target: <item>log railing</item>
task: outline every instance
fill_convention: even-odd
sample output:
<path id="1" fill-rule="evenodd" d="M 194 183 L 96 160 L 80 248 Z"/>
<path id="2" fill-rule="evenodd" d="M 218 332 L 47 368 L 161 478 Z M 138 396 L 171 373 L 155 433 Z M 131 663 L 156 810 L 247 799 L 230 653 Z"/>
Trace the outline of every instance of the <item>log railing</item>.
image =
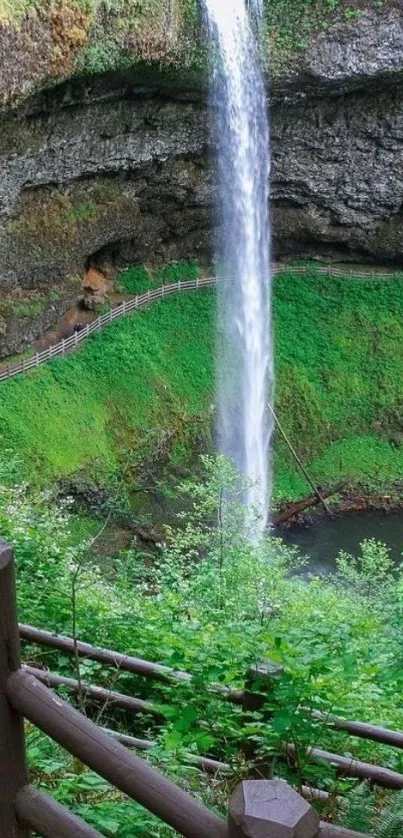
<path id="1" fill-rule="evenodd" d="M 135 756 L 117 740 L 55 694 L 28 670 L 20 666 L 20 635 L 17 621 L 14 567 L 12 549 L 0 540 L 0 838 L 28 838 L 31 829 L 44 838 L 100 838 L 100 833 L 51 798 L 29 786 L 25 756 L 24 717 L 123 793 L 144 806 L 185 838 L 241 838 L 249 834 L 252 825 L 254 838 L 276 838 L 280 835 L 302 838 L 370 838 L 320 821 L 313 807 L 282 780 L 249 780 L 238 785 L 229 802 L 229 812 L 227 821 L 197 802 L 186 792 L 168 780 L 146 762 Z M 157 678 L 162 670 L 156 665 Z M 127 662 L 138 660 L 128 657 Z"/>
<path id="2" fill-rule="evenodd" d="M 90 335 L 104 328 L 116 319 L 146 307 L 151 303 L 177 293 L 198 290 L 215 286 L 218 282 L 232 282 L 231 278 L 199 277 L 195 279 L 166 284 L 138 295 L 131 299 L 123 302 L 84 326 L 81 330 L 29 358 L 23 360 L 19 363 L 5 366 L 0 368 L 0 383 L 18 375 L 32 370 L 56 357 L 75 351 Z M 313 271 L 317 274 L 337 278 L 372 279 L 384 280 L 402 277 L 401 273 L 392 272 L 384 273 L 373 271 L 363 271 L 359 272 L 348 269 L 341 269 L 330 266 L 325 267 L 293 266 L 277 265 L 272 268 L 273 277 L 286 271 L 295 276 L 303 276 Z"/>
<path id="3" fill-rule="evenodd" d="M 90 660 L 149 679 L 171 681 L 191 682 L 193 677 L 190 673 L 172 668 L 162 664 L 149 661 L 100 647 L 53 632 L 19 623 L 19 635 L 23 641 L 73 655 L 77 654 L 84 659 Z M 346 732 L 352 736 L 403 749 L 403 732 L 357 721 L 351 721 L 332 715 L 327 715 L 318 711 L 312 711 L 312 717 L 332 728 Z M 219 686 L 212 685 L 211 690 L 219 693 L 233 703 L 244 705 L 246 690 L 233 690 Z M 267 680 L 273 677 L 273 670 L 266 666 L 253 669 L 253 675 L 257 674 Z M 65 679 L 60 676 L 52 676 L 50 673 L 27 667 L 45 681 L 50 678 L 60 678 L 63 682 L 74 679 Z M 264 696 L 259 692 L 259 698 L 264 701 Z M 153 705 L 145 702 L 149 708 Z"/>
<path id="4" fill-rule="evenodd" d="M 149 679 L 187 683 L 191 683 L 192 677 L 190 673 L 179 671 L 163 665 L 100 647 L 24 624 L 19 624 L 19 632 L 22 640 L 52 649 L 91 660 Z M 110 701 L 111 705 L 156 716 L 160 709 L 149 702 L 92 685 L 83 684 L 74 679 L 64 677 L 30 667 L 23 667 L 44 683 L 52 687 L 64 686 L 93 700 Z M 403 789 L 403 775 L 379 765 L 375 765 L 315 748 L 309 751 L 311 759 L 329 762 L 344 776 L 360 778 L 390 789 Z M 264 704 L 264 692 L 271 679 L 279 675 L 281 670 L 265 665 L 252 670 L 245 690 L 235 690 L 212 684 L 208 690 L 235 704 L 241 705 L 246 711 L 259 710 Z M 403 749 L 403 733 L 379 726 L 312 711 L 311 716 L 325 726 L 352 736 Z M 229 765 L 200 757 L 197 761 L 212 773 L 216 771 L 230 771 Z M 154 742 L 125 736 L 126 744 L 131 740 L 131 746 L 144 750 L 154 747 Z M 292 747 L 285 745 L 286 750 L 292 758 Z"/>

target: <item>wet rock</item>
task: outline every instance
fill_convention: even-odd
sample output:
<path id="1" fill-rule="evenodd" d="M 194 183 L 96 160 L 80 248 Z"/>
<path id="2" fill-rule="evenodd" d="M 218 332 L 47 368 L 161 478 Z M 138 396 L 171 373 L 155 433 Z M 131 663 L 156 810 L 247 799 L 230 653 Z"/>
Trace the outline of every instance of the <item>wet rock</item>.
<path id="1" fill-rule="evenodd" d="M 393 77 L 402 73 L 403 65 L 403 17 L 400 3 L 395 6 L 380 12 L 373 9 L 362 10 L 352 21 L 338 23 L 328 31 L 316 36 L 312 41 L 311 47 L 305 54 L 303 64 L 307 73 L 314 81 L 324 83 L 335 83 L 351 87 L 357 83 L 361 83 L 382 77 Z"/>
<path id="2" fill-rule="evenodd" d="M 7 294 L 0 294 L 0 357 L 4 358 L 24 350 L 34 342 L 37 336 L 43 334 L 61 317 L 77 298 L 80 284 L 72 280 L 65 283 L 63 294 L 51 291 L 23 293 L 21 288 Z"/>

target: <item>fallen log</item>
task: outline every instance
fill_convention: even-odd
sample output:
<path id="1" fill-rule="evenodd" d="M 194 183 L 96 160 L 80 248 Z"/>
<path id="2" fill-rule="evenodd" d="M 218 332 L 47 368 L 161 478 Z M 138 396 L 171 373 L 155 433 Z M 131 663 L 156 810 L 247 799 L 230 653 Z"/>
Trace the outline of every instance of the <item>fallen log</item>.
<path id="1" fill-rule="evenodd" d="M 314 493 L 327 515 L 332 517 L 332 513 L 326 502 L 325 497 L 320 487 L 314 482 L 288 436 L 273 407 L 268 402 L 268 408 L 276 426 L 284 440 L 298 466 Z"/>
<path id="2" fill-rule="evenodd" d="M 299 501 L 288 505 L 273 518 L 273 526 L 276 526 L 289 520 L 309 508 L 319 505 L 320 501 L 317 495 L 312 495 L 302 499 Z M 326 499 L 340 492 L 344 487 L 345 483 L 340 483 L 322 492 L 321 497 Z"/>

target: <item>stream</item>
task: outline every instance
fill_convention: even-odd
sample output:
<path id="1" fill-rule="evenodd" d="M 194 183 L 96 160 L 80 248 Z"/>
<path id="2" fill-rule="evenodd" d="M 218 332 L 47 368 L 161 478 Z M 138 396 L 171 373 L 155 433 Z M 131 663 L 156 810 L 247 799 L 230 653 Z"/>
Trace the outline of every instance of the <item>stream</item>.
<path id="1" fill-rule="evenodd" d="M 386 544 L 390 550 L 392 558 L 397 564 L 402 561 L 403 545 L 403 511 L 399 511 L 387 513 L 377 509 L 376 511 L 343 513 L 332 519 L 323 515 L 316 516 L 311 524 L 298 524 L 288 529 L 281 527 L 276 528 L 275 534 L 283 539 L 284 543 L 290 546 L 296 546 L 302 555 L 308 558 L 308 565 L 304 568 L 305 572 L 316 574 L 327 574 L 335 570 L 335 558 L 341 550 L 355 555 L 359 555 L 359 545 L 366 539 L 373 538 Z"/>

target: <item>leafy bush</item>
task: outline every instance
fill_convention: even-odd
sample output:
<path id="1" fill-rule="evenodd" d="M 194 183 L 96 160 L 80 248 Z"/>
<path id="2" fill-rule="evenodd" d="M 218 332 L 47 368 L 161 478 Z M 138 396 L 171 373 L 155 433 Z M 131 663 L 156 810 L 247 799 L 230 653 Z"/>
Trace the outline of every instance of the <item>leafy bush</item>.
<path id="1" fill-rule="evenodd" d="M 208 754 L 231 763 L 230 784 L 247 773 L 254 761 L 268 763 L 298 786 L 304 779 L 335 794 L 339 788 L 331 768 L 309 763 L 306 748 L 314 743 L 362 759 L 378 761 L 396 770 L 403 770 L 403 755 L 377 743 L 349 739 L 311 718 L 312 708 L 401 728 L 403 712 L 396 699 L 403 687 L 401 659 L 403 583 L 400 572 L 390 577 L 386 548 L 372 542 L 364 545 L 361 559 L 339 558 L 339 573 L 329 579 L 312 579 L 309 585 L 294 572 L 302 565 L 297 553 L 271 537 L 257 545 L 250 541 L 250 524 L 241 511 L 236 494 L 242 490 L 231 467 L 224 460 L 203 459 L 204 481 L 185 481 L 180 489 L 189 501 L 176 526 L 170 526 L 153 560 L 129 549 L 114 561 L 114 574 L 106 579 L 97 567 L 90 545 L 97 533 L 85 538 L 76 530 L 68 502 L 57 504 L 49 493 L 38 493 L 13 483 L 14 466 L 1 468 L 5 477 L 0 506 L 0 531 L 15 547 L 20 618 L 24 621 L 69 634 L 76 633 L 83 639 L 193 673 L 191 684 L 179 681 L 149 684 L 126 673 L 107 673 L 97 662 L 81 662 L 81 677 L 133 694 L 144 695 L 160 707 L 164 720 L 157 724 L 147 714 L 134 720 L 110 706 L 97 710 L 86 702 L 83 707 L 106 725 L 153 738 L 159 744 L 149 758 L 210 806 L 223 806 L 229 789 L 209 786 L 196 769 L 180 767 L 187 754 Z M 30 729 L 29 740 L 34 777 L 59 798 L 87 816 L 106 835 L 122 838 L 138 827 L 138 834 L 169 835 L 138 808 L 127 804 L 103 783 Z M 249 668 L 268 659 L 285 670 L 282 676 L 258 687 L 263 693 L 264 707 L 245 716 L 237 706 L 221 700 L 214 688 L 242 689 Z M 77 675 L 75 662 L 58 652 L 45 652 L 28 646 L 23 654 L 63 673 Z M 283 741 L 295 744 L 296 766 L 283 762 Z M 241 747 L 247 737 L 250 750 L 247 763 Z M 354 781 L 344 781 L 344 790 L 354 785 Z"/>

